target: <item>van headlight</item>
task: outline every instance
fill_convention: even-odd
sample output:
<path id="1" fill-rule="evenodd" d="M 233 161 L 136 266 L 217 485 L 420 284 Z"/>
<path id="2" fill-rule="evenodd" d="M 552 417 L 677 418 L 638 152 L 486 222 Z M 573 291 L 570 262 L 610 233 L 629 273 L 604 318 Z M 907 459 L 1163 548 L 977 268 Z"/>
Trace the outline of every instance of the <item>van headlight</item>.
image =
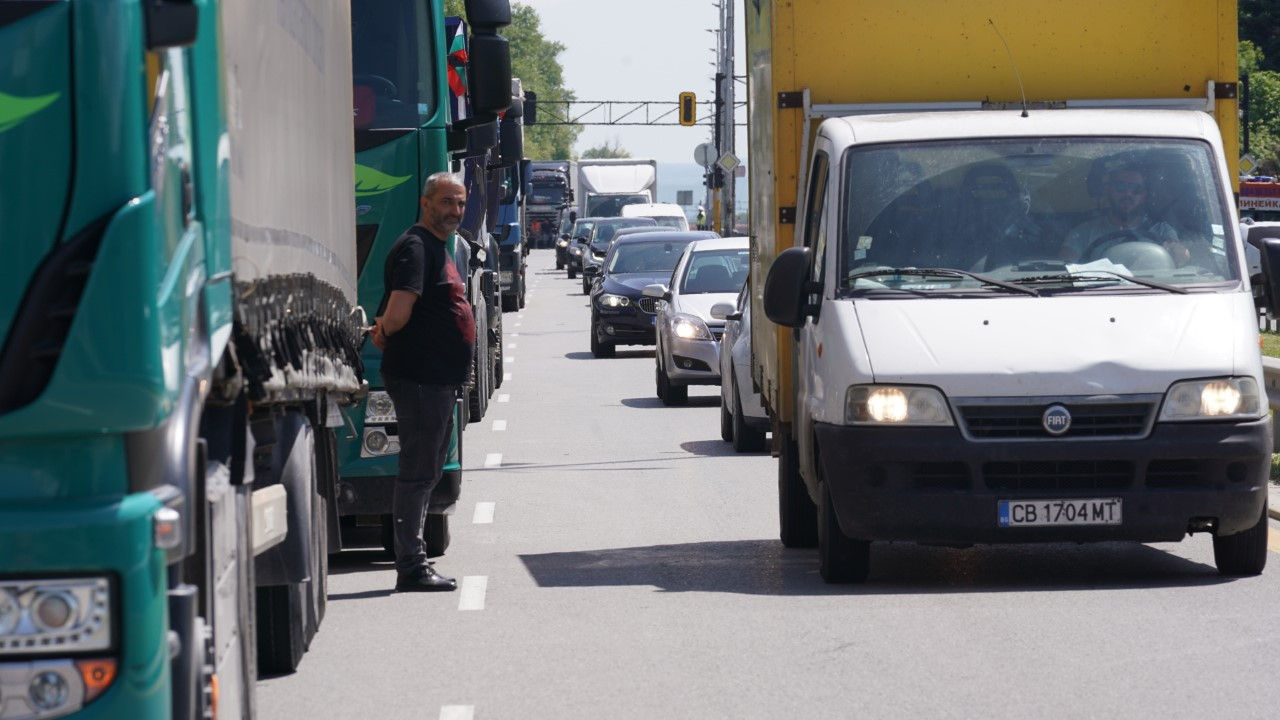
<path id="1" fill-rule="evenodd" d="M 939 390 L 930 387 L 874 385 L 854 385 L 847 390 L 846 399 L 845 419 L 847 423 L 858 425 L 885 425 L 950 426 L 954 424 L 944 396 Z"/>
<path id="2" fill-rule="evenodd" d="M 387 424 L 397 422 L 395 408 L 389 394 L 383 390 L 375 390 L 368 393 L 365 408 L 364 424 Z"/>
<path id="3" fill-rule="evenodd" d="M 107 650 L 112 644 L 112 624 L 110 581 L 105 576 L 104 577 L 0 580 L 0 655 L 32 654 L 45 655 Z"/>
<path id="4" fill-rule="evenodd" d="M 1258 386 L 1254 379 L 1249 377 L 1230 377 L 1224 378 L 1184 381 L 1173 384 L 1166 393 L 1159 420 L 1164 422 L 1241 419 L 1256 419 L 1262 417 L 1264 410 Z"/>

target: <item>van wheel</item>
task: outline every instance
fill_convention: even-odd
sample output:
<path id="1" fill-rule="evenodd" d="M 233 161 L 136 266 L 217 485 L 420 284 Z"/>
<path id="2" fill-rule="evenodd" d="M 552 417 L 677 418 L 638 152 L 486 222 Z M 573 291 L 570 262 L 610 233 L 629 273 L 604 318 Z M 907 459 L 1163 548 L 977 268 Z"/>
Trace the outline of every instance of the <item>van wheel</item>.
<path id="1" fill-rule="evenodd" d="M 814 546 L 818 543 L 817 522 L 817 509 L 809 496 L 799 472 L 797 448 L 795 442 L 782 436 L 778 464 L 778 489 L 780 536 L 783 546 L 790 548 L 805 548 Z"/>
<path id="2" fill-rule="evenodd" d="M 1243 532 L 1228 536 L 1214 536 L 1213 545 L 1215 562 L 1220 574 L 1226 576 L 1255 576 L 1262 572 L 1266 564 L 1268 549 L 1268 536 L 1269 532 L 1267 507 L 1265 502 L 1261 516 L 1254 526 Z"/>
<path id="3" fill-rule="evenodd" d="M 825 581 L 832 584 L 857 583 L 864 582 L 869 574 L 870 541 L 849 539 L 840 528 L 834 509 L 829 489 L 823 482 L 821 486 L 818 526 L 818 549 L 820 574 Z"/>

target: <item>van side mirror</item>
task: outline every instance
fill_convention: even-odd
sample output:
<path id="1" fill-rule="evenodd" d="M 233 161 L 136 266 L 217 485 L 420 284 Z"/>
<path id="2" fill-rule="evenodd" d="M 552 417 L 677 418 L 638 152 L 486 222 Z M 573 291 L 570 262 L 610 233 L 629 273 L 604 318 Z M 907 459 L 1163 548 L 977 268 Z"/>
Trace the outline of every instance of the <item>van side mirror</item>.
<path id="1" fill-rule="evenodd" d="M 767 274 L 764 289 L 764 307 L 766 316 L 774 323 L 787 327 L 797 328 L 803 325 L 808 314 L 808 274 L 810 263 L 810 249 L 803 247 L 793 247 L 784 251 L 775 258 Z M 1280 254 L 1277 259 L 1280 263 Z"/>

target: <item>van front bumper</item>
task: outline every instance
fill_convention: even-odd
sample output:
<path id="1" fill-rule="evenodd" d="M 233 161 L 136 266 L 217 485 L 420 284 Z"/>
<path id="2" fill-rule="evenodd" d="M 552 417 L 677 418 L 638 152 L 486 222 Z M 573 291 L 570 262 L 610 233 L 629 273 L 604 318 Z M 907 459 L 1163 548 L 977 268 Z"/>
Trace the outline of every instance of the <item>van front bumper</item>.
<path id="1" fill-rule="evenodd" d="M 1122 540 L 1148 542 L 1181 540 L 1192 522 L 1213 519 L 1218 535 L 1232 535 L 1256 525 L 1266 501 L 1272 439 L 1269 419 L 1241 423 L 1157 424 L 1146 439 L 1083 441 L 969 441 L 955 428 L 874 428 L 816 424 L 815 429 L 823 478 L 830 490 L 836 515 L 846 535 L 858 539 L 954 543 L 1088 542 Z M 999 527 L 998 506 L 1001 500 L 1119 498 L 1122 502 L 1122 524 L 1039 527 Z"/>

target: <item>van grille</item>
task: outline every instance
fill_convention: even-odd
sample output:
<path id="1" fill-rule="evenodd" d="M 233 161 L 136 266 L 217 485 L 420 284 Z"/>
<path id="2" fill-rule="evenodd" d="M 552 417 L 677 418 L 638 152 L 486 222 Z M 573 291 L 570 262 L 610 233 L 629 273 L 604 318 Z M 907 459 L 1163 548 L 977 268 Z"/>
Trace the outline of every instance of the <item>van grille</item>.
<path id="1" fill-rule="evenodd" d="M 986 486 L 993 491 L 1069 491 L 1116 490 L 1129 487 L 1133 482 L 1135 469 L 1133 463 L 1125 461 L 1024 461 L 1020 462 L 990 462 L 983 465 L 983 473 Z"/>
<path id="2" fill-rule="evenodd" d="M 1054 436 L 1046 431 L 1042 422 L 1043 413 L 1052 403 L 1041 403 L 1021 405 L 962 405 L 957 409 L 970 436 L 979 439 L 1117 438 L 1142 436 L 1147 432 L 1155 406 L 1155 402 L 1124 402 L 1120 403 L 1060 403 L 1071 413 L 1071 426 L 1064 435 Z"/>

